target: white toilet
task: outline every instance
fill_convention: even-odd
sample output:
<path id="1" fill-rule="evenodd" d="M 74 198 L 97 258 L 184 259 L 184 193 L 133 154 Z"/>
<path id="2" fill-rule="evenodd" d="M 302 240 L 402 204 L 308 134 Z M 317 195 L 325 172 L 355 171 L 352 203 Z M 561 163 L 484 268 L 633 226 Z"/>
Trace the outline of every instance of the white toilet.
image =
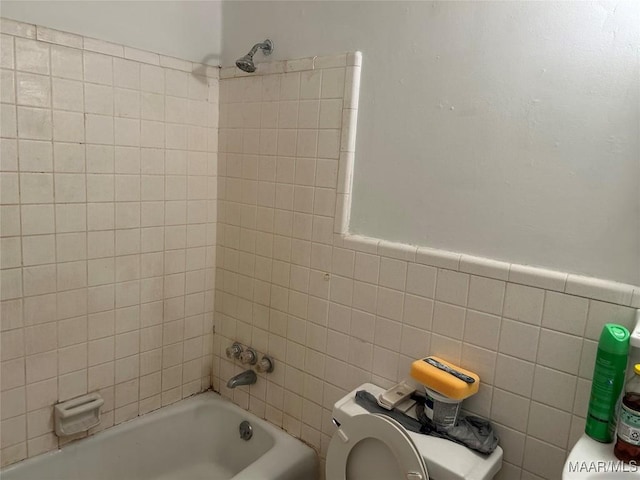
<path id="1" fill-rule="evenodd" d="M 326 478 L 333 480 L 375 480 L 379 479 L 390 480 L 398 479 L 415 480 L 488 480 L 493 478 L 501 468 L 503 452 L 499 445 L 492 454 L 485 456 L 453 442 L 427 435 L 410 432 L 403 428 L 399 423 L 387 416 L 370 413 L 355 402 L 355 393 L 359 390 L 366 390 L 376 397 L 385 390 L 372 384 L 363 384 L 336 403 L 333 410 L 333 419 L 339 427 L 333 436 L 328 449 L 326 463 Z"/>

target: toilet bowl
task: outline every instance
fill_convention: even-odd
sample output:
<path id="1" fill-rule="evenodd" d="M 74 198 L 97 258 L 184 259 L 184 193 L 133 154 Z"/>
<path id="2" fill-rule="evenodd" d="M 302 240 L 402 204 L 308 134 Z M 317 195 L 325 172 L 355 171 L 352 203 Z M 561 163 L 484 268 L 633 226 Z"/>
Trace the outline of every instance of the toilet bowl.
<path id="1" fill-rule="evenodd" d="M 483 455 L 451 441 L 427 435 L 407 431 L 396 421 L 384 415 L 370 413 L 355 402 L 355 393 L 359 390 L 366 390 L 376 397 L 385 390 L 373 384 L 363 384 L 338 401 L 333 407 L 333 418 L 338 428 L 332 438 L 327 452 L 326 467 L 326 478 L 344 480 L 375 479 L 438 480 L 488 480 L 493 478 L 501 468 L 503 451 L 499 446 L 489 455 Z"/>

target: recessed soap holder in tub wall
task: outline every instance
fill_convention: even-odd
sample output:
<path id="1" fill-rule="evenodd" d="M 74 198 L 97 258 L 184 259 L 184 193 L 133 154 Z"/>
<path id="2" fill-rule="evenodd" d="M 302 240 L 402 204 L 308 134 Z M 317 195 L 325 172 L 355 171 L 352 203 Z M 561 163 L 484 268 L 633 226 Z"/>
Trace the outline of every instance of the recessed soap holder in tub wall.
<path id="1" fill-rule="evenodd" d="M 54 411 L 55 433 L 60 437 L 71 435 L 86 431 L 100 423 L 100 409 L 104 403 L 103 398 L 97 393 L 91 393 L 54 405 Z"/>

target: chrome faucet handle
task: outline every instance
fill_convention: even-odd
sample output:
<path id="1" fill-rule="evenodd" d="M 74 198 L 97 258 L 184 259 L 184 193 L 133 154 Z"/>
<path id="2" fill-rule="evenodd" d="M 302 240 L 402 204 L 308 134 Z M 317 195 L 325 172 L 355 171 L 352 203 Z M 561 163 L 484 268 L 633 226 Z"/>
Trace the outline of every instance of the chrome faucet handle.
<path id="1" fill-rule="evenodd" d="M 235 341 L 232 345 L 226 348 L 226 356 L 231 359 L 232 358 L 238 359 L 242 356 L 243 348 L 241 344 Z"/>
<path id="2" fill-rule="evenodd" d="M 256 370 L 260 373 L 269 373 L 273 371 L 274 369 L 274 364 L 272 359 L 268 356 L 264 355 L 261 360 L 257 363 Z"/>
<path id="3" fill-rule="evenodd" d="M 245 349 L 240 355 L 240 359 L 243 364 L 247 364 L 252 365 L 256 364 L 257 360 L 257 355 L 254 349 L 250 348 Z"/>

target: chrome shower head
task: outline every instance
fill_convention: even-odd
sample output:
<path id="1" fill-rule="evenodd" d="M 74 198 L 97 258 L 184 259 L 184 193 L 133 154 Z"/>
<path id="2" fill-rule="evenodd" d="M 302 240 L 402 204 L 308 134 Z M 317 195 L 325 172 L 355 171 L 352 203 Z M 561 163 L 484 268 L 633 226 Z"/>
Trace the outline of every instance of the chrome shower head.
<path id="1" fill-rule="evenodd" d="M 240 69 L 246 72 L 250 73 L 255 72 L 256 68 L 253 61 L 253 57 L 259 48 L 263 51 L 264 55 L 270 55 L 273 50 L 273 44 L 271 40 L 268 39 L 263 42 L 255 44 L 252 48 L 247 54 L 236 61 L 236 66 Z"/>
<path id="2" fill-rule="evenodd" d="M 236 66 L 240 69 L 244 71 L 249 73 L 253 73 L 256 69 L 255 65 L 253 61 L 252 55 L 247 54 L 241 58 L 236 61 Z"/>

